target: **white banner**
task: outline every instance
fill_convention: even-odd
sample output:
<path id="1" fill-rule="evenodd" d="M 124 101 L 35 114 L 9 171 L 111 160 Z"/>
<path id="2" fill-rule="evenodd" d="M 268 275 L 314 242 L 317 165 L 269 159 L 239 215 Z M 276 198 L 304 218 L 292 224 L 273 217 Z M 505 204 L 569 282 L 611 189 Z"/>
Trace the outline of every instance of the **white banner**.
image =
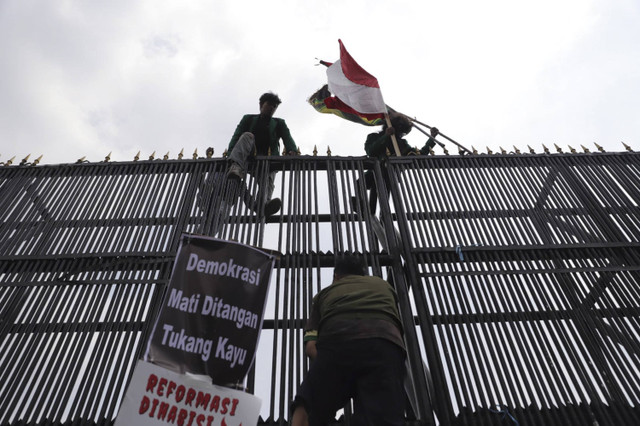
<path id="1" fill-rule="evenodd" d="M 257 424 L 262 400 L 254 395 L 211 384 L 209 378 L 205 379 L 197 376 L 179 374 L 159 366 L 140 360 L 137 365 L 114 426 L 153 426 L 170 424 L 181 426 L 248 426 Z"/>

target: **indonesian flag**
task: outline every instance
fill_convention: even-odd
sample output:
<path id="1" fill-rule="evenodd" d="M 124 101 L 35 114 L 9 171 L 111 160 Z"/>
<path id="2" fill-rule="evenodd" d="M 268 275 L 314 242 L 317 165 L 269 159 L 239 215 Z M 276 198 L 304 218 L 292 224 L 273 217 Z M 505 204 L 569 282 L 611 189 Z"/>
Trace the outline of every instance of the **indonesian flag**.
<path id="1" fill-rule="evenodd" d="M 323 87 L 310 96 L 308 101 L 319 113 L 333 114 L 350 121 L 367 126 L 375 126 L 384 124 L 384 114 L 367 114 L 359 113 L 335 96 L 332 96 L 328 89 L 328 85 L 326 83 Z M 392 108 L 387 106 L 388 110 Z M 331 64 L 326 65 L 330 66 Z"/>
<path id="2" fill-rule="evenodd" d="M 386 109 L 377 79 L 365 70 L 353 59 L 344 46 L 341 40 L 339 40 L 340 48 L 340 59 L 327 68 L 327 73 L 329 89 L 340 101 L 362 114 L 384 114 Z"/>

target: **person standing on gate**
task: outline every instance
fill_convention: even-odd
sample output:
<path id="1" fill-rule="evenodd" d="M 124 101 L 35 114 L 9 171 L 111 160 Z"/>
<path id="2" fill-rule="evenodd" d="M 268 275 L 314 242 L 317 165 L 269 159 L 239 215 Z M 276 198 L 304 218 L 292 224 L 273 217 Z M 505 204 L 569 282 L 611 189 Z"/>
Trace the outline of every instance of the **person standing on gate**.
<path id="1" fill-rule="evenodd" d="M 229 143 L 228 150 L 230 165 L 227 175 L 228 178 L 241 181 L 245 176 L 247 168 L 247 162 L 254 152 L 258 155 L 279 155 L 279 142 L 281 138 L 289 155 L 295 155 L 298 150 L 284 119 L 272 117 L 282 101 L 275 93 L 269 92 L 263 94 L 259 99 L 260 113 L 244 115 L 237 127 Z M 254 206 L 248 206 L 256 211 L 260 205 L 264 204 L 264 214 L 268 216 L 277 213 L 280 209 L 282 204 L 280 198 L 272 198 L 275 185 L 275 172 L 270 172 L 266 181 L 258 182 L 259 186 L 258 199 Z"/>
<path id="2" fill-rule="evenodd" d="M 390 113 L 391 119 L 391 126 L 390 127 L 385 123 L 380 132 L 368 134 L 365 144 L 365 151 L 367 156 L 381 160 L 385 160 L 390 156 L 396 155 L 391 136 L 395 135 L 401 155 L 427 155 L 436 143 L 434 138 L 438 136 L 439 131 L 436 127 L 432 127 L 430 133 L 431 135 L 423 147 L 419 150 L 411 146 L 404 138 L 412 129 L 412 123 L 407 117 L 399 113 Z M 375 215 L 379 190 L 376 185 L 373 173 L 369 171 L 365 173 L 364 178 L 365 188 L 370 189 L 369 206 L 370 213 Z M 389 195 L 390 184 L 387 170 L 384 167 L 382 170 L 384 182 L 384 191 Z M 352 200 L 354 208 L 358 205 L 356 199 Z"/>

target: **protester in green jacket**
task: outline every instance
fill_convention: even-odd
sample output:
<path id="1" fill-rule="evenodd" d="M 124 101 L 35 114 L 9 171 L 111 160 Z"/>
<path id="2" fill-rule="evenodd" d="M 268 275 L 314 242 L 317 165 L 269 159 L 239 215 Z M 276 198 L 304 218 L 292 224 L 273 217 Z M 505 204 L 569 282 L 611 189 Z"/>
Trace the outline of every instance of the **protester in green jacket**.
<path id="1" fill-rule="evenodd" d="M 343 257 L 336 261 L 333 282 L 314 297 L 311 313 L 305 331 L 305 352 L 313 361 L 294 401 L 293 408 L 292 424 L 296 426 L 308 423 L 312 426 L 326 424 L 334 419 L 336 411 L 344 406 L 350 398 L 354 398 L 354 424 L 404 425 L 404 409 L 405 397 L 403 386 L 405 351 L 395 292 L 390 284 L 378 277 L 367 276 L 362 257 Z"/>
<path id="2" fill-rule="evenodd" d="M 273 117 L 268 121 L 268 139 L 261 141 L 256 140 L 255 146 L 258 155 L 280 155 L 280 147 L 279 140 L 282 139 L 287 152 L 292 155 L 296 153 L 297 147 L 292 137 L 284 119 Z M 259 127 L 260 114 L 248 114 L 243 116 L 234 133 L 229 144 L 228 151 L 231 152 L 243 133 L 248 132 L 253 134 Z"/>
<path id="3" fill-rule="evenodd" d="M 258 155 L 279 155 L 279 142 L 282 138 L 287 154 L 295 155 L 298 149 L 284 120 L 273 116 L 281 101 L 277 94 L 270 92 L 262 95 L 259 100 L 260 114 L 250 114 L 244 115 L 237 127 L 229 143 L 228 151 L 230 166 L 227 174 L 228 178 L 240 180 L 244 179 L 247 168 L 247 161 L 254 153 Z M 268 216 L 273 214 L 281 209 L 281 200 L 272 196 L 275 185 L 275 172 L 270 172 L 266 182 L 257 182 L 260 186 L 256 206 L 252 206 L 254 210 L 264 203 L 264 214 Z"/>

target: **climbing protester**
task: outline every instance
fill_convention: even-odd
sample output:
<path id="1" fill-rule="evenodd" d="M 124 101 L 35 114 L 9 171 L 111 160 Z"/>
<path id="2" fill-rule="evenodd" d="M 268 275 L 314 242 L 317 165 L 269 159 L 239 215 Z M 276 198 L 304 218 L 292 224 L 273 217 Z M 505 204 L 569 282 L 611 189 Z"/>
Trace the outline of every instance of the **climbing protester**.
<path id="1" fill-rule="evenodd" d="M 298 150 L 284 119 L 273 117 L 273 115 L 282 101 L 277 94 L 269 92 L 263 94 L 259 99 L 259 114 L 250 114 L 244 115 L 237 127 L 229 143 L 228 150 L 228 157 L 230 164 L 227 174 L 228 178 L 242 181 L 245 177 L 249 158 L 254 155 L 268 155 L 279 156 L 279 142 L 281 138 L 289 155 L 294 155 Z M 279 211 L 282 205 L 280 198 L 272 198 L 275 185 L 275 172 L 269 172 L 266 181 L 258 181 L 259 188 L 258 199 L 251 208 L 256 211 L 264 204 L 264 214 L 268 216 L 272 215 Z"/>
<path id="2" fill-rule="evenodd" d="M 335 263 L 333 282 L 314 297 L 310 316 L 305 329 L 305 352 L 313 361 L 293 403 L 292 424 L 299 426 L 307 423 L 312 426 L 326 424 L 335 418 L 336 411 L 342 408 L 353 397 L 354 403 L 353 425 L 404 425 L 405 394 L 403 384 L 405 369 L 405 351 L 395 292 L 391 285 L 379 277 L 367 275 L 362 257 L 340 257 Z"/>
<path id="3" fill-rule="evenodd" d="M 427 155 L 436 144 L 435 139 L 439 133 L 437 127 L 432 127 L 430 133 L 430 137 L 422 148 L 418 149 L 410 146 L 404 138 L 412 129 L 412 122 L 403 114 L 391 112 L 390 115 L 391 126 L 383 125 L 382 130 L 376 133 L 372 133 L 368 135 L 365 143 L 365 151 L 368 156 L 382 160 L 396 155 L 391 136 L 395 134 L 399 150 L 402 156 L 411 155 Z M 364 182 L 366 189 L 371 189 L 369 200 L 369 209 L 372 214 L 375 214 L 378 197 L 378 190 L 375 182 L 373 173 L 369 171 L 364 174 Z M 389 194 L 390 183 L 388 173 L 383 167 L 384 191 Z M 357 211 L 357 201 L 354 196 L 352 201 Z M 357 181 L 355 185 L 360 185 Z"/>
<path id="4" fill-rule="evenodd" d="M 438 129 L 434 127 L 431 128 L 431 136 L 425 144 L 420 150 L 411 146 L 403 137 L 412 131 L 412 122 L 405 116 L 398 113 L 390 113 L 391 128 L 384 123 L 380 132 L 368 134 L 365 144 L 365 151 L 368 156 L 380 159 L 384 159 L 390 156 L 395 156 L 395 150 L 392 144 L 391 134 L 395 134 L 400 152 L 403 156 L 414 154 L 427 155 L 435 145 L 435 138 L 439 133 Z"/>

